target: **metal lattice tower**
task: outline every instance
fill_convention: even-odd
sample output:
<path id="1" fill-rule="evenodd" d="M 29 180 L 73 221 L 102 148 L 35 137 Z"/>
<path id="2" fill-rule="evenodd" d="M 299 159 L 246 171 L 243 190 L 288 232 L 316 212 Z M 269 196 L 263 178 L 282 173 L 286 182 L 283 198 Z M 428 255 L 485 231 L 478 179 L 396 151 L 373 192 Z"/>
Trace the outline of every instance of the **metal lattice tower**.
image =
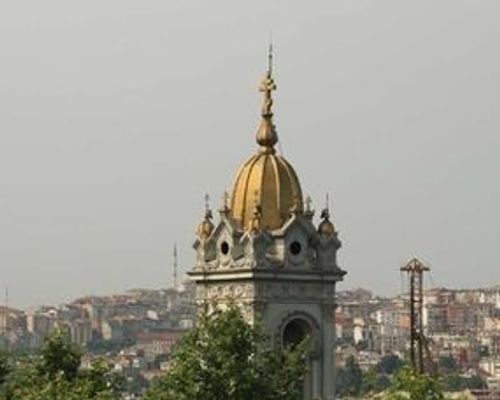
<path id="1" fill-rule="evenodd" d="M 423 327 L 423 321 L 424 301 L 423 297 L 424 277 L 424 272 L 431 270 L 416 258 L 414 258 L 404 266 L 401 271 L 406 272 L 409 278 L 410 294 L 410 360 L 413 367 L 421 373 L 425 373 L 424 354 L 424 346 L 427 353 L 427 343 L 425 339 Z"/>

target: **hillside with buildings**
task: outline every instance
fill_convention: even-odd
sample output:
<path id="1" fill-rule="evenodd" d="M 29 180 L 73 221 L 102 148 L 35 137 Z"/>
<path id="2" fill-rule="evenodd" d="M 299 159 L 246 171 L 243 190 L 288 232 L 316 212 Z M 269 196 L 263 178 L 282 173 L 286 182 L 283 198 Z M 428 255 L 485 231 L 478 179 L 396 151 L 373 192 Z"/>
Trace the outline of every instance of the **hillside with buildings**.
<path id="1" fill-rule="evenodd" d="M 172 349 L 185 332 L 193 326 L 195 314 L 193 285 L 187 281 L 176 288 L 154 290 L 134 289 L 122 294 L 106 296 L 86 296 L 58 306 L 44 306 L 32 311 L 24 311 L 0 306 L 0 347 L 11 352 L 35 351 L 50 333 L 57 329 L 63 330 L 71 341 L 85 349 L 84 366 L 90 364 L 96 357 L 104 357 L 118 371 L 128 377 L 133 391 L 145 386 L 149 380 L 166 370 Z M 443 360 L 453 360 L 457 372 L 465 377 L 477 376 L 482 378 L 491 389 L 500 389 L 500 285 L 494 287 L 470 290 L 456 290 L 444 288 L 434 288 L 424 292 L 424 313 L 423 324 L 429 344 L 429 356 L 436 365 L 442 364 Z M 407 358 L 410 330 L 409 295 L 402 294 L 391 298 L 376 296 L 365 288 L 338 292 L 336 313 L 337 349 L 337 364 L 342 368 L 350 357 L 354 357 L 362 371 L 368 371 L 379 364 L 385 356 L 395 355 L 402 359 Z"/>

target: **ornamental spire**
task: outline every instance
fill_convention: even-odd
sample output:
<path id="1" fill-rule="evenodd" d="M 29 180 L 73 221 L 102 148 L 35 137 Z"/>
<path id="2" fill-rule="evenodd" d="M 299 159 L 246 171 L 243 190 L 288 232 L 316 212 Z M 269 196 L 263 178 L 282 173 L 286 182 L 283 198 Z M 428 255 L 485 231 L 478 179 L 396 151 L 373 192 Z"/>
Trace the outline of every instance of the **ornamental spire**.
<path id="1" fill-rule="evenodd" d="M 213 216 L 210 208 L 209 199 L 210 199 L 208 193 L 205 196 L 205 213 L 204 218 L 198 226 L 197 233 L 201 240 L 205 240 L 209 238 L 212 233 L 214 229 L 214 225 L 212 221 Z"/>
<path id="2" fill-rule="evenodd" d="M 321 215 L 322 221 L 319 225 L 318 230 L 319 233 L 324 236 L 333 236 L 336 232 L 334 224 L 331 222 L 330 217 L 330 202 L 329 195 L 327 192 L 326 197 L 326 202 L 325 207 L 322 211 Z"/>
<path id="3" fill-rule="evenodd" d="M 272 76 L 273 62 L 273 47 L 271 41 L 268 51 L 268 69 L 260 85 L 259 89 L 263 94 L 263 101 L 261 113 L 262 118 L 260 126 L 257 133 L 257 142 L 261 147 L 260 151 L 266 153 L 275 153 L 274 145 L 278 142 L 278 138 L 275 127 L 272 120 L 273 114 L 272 108 L 273 104 L 272 93 L 277 87 Z"/>
<path id="4" fill-rule="evenodd" d="M 326 193 L 326 195 L 325 208 L 322 210 L 321 217 L 322 218 L 326 220 L 329 220 L 330 216 L 330 204 L 329 193 Z"/>

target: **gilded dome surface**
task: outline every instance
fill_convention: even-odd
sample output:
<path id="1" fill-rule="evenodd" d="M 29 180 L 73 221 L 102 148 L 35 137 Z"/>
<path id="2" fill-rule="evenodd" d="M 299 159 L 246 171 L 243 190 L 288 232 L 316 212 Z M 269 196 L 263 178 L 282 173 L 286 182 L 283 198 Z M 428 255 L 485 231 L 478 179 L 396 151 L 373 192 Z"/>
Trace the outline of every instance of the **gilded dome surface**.
<path id="1" fill-rule="evenodd" d="M 262 120 L 256 136 L 257 142 L 260 146 L 258 153 L 245 162 L 238 171 L 233 189 L 230 207 L 233 219 L 238 223 L 241 229 L 248 229 L 252 222 L 258 217 L 261 229 L 273 230 L 283 226 L 292 211 L 302 211 L 303 207 L 302 193 L 298 178 L 293 168 L 284 157 L 277 155 L 274 146 L 279 140 L 272 119 L 272 103 L 271 92 L 277 88 L 269 70 L 261 84 L 260 89 L 264 94 L 264 101 L 262 111 Z"/>
<path id="2" fill-rule="evenodd" d="M 302 195 L 298 178 L 292 166 L 281 155 L 261 153 L 252 157 L 244 163 L 237 174 L 232 196 L 231 204 L 232 216 L 241 228 L 247 228 L 253 217 L 255 209 L 259 207 L 261 228 L 270 230 L 280 228 L 289 217 L 291 212 L 295 208 L 302 211 Z"/>

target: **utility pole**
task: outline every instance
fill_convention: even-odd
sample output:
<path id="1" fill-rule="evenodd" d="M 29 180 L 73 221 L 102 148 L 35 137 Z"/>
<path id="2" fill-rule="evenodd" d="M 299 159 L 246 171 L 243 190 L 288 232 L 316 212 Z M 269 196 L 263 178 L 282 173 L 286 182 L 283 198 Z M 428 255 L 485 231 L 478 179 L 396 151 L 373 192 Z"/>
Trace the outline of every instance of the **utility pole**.
<path id="1" fill-rule="evenodd" d="M 414 258 L 400 270 L 406 272 L 409 278 L 410 292 L 410 360 L 413 367 L 421 373 L 425 373 L 424 356 L 424 347 L 426 343 L 423 330 L 423 319 L 424 303 L 423 299 L 424 283 L 423 285 L 424 272 L 431 270 L 416 258 Z"/>
<path id="2" fill-rule="evenodd" d="M 5 317 L 5 321 L 4 332 L 6 334 L 8 333 L 9 309 L 9 297 L 8 286 L 5 287 L 4 298 Z"/>
<path id="3" fill-rule="evenodd" d="M 7 335 L 8 337 L 9 329 L 9 315 L 10 317 L 9 308 L 9 297 L 8 288 L 6 285 L 4 295 L 4 307 L 3 314 L 1 317 L 1 322 L 0 329 L 1 327 L 0 336 L 4 337 L 5 343 L 5 350 L 9 351 L 9 341 Z"/>

